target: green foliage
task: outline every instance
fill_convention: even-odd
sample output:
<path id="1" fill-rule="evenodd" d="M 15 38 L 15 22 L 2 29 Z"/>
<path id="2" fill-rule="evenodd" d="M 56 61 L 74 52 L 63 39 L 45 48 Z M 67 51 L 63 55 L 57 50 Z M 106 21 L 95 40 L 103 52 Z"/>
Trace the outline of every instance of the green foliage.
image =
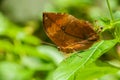
<path id="1" fill-rule="evenodd" d="M 119 23 L 115 25 L 114 32 L 115 30 L 114 34 L 115 38 L 119 41 L 117 42 L 120 42 L 120 23 Z"/>
<path id="2" fill-rule="evenodd" d="M 46 77 L 50 75 L 48 74 L 53 71 L 61 60 L 64 58 L 57 49 L 49 46 L 42 45 L 40 39 L 33 35 L 27 34 L 24 29 L 24 28 L 12 23 L 11 21 L 10 21 L 1 14 L 0 15 L 0 50 L 0 80 L 35 80 L 41 80 L 46 79 Z"/>
<path id="3" fill-rule="evenodd" d="M 78 51 L 78 53 L 73 55 L 61 63 L 59 67 L 57 69 L 54 74 L 54 80 L 76 80 L 80 79 L 85 80 L 85 78 L 81 78 L 81 77 L 77 79 L 74 79 L 74 75 L 75 77 L 77 76 L 73 74 L 77 74 L 76 73 L 79 69 L 80 71 L 86 69 L 85 67 L 88 65 L 91 65 L 90 63 L 94 62 L 97 59 L 104 53 L 111 49 L 117 42 L 116 40 L 108 40 L 106 41 L 101 41 L 92 46 L 92 47 L 84 52 L 79 53 Z M 86 74 L 86 72 L 82 72 L 81 76 L 82 75 Z M 90 68 L 89 66 L 87 67 Z M 94 69 L 93 67 L 92 69 Z M 99 73 L 98 74 L 99 76 Z"/>
<path id="4" fill-rule="evenodd" d="M 83 69 L 82 70 L 78 70 L 76 73 L 76 76 L 74 80 L 82 79 L 85 80 L 94 80 L 95 78 L 99 80 L 104 80 L 101 78 L 107 74 L 107 75 L 118 74 L 116 73 L 120 70 L 117 68 L 113 67 L 108 64 L 104 62 L 98 61 L 96 61 L 88 65 Z M 110 77 L 106 78 L 104 79 L 106 80 L 110 80 Z M 118 80 L 120 79 L 116 77 L 116 79 L 117 80 Z M 111 80 L 115 80 L 115 79 L 113 79 Z M 83 74 L 78 74 L 81 73 Z"/>
<path id="5" fill-rule="evenodd" d="M 120 80 L 120 52 L 119 48 L 120 38 L 120 14 L 119 9 L 117 12 L 116 10 L 118 6 L 119 8 L 119 0 L 102 0 L 104 1 L 99 0 L 75 0 L 77 1 L 71 0 L 40 0 L 40 4 L 37 0 L 34 0 L 35 4 L 31 1 L 27 0 L 23 0 L 24 5 L 21 6 L 19 2 L 15 2 L 14 0 L 2 0 L 5 1 L 5 2 L 3 6 L 0 5 L 0 7 L 6 15 L 3 15 L 1 10 L 0 15 L 0 80 Z M 42 40 L 44 40 L 48 41 L 42 32 L 43 32 L 41 23 L 37 26 L 38 27 L 32 25 L 32 27 L 33 33 L 29 31 L 28 27 L 31 29 L 30 25 L 23 26 L 23 24 L 27 24 L 26 21 L 29 20 L 28 22 L 32 20 L 41 20 L 37 22 L 41 22 L 43 21 L 37 16 L 43 17 L 41 16 L 43 12 L 59 12 L 63 13 L 65 12 L 79 18 L 92 21 L 97 21 L 97 23 L 95 27 L 98 32 L 99 37 L 100 35 L 100 40 L 97 42 L 90 48 L 86 50 L 82 51 L 75 52 L 75 53 L 65 59 L 64 58 L 60 51 L 59 51 L 54 47 L 42 44 Z M 22 25 L 16 24 L 8 19 L 7 16 L 12 20 L 19 23 L 24 22 Z M 109 6 L 107 9 L 106 5 L 105 1 L 108 1 Z M 39 39 L 39 35 L 42 35 L 44 39 L 40 38 Z M 5 5 L 6 3 L 7 10 L 6 8 L 2 9 Z M 116 13 L 112 14 L 112 9 Z M 110 10 L 110 14 L 109 15 L 108 9 Z M 99 31 L 100 30 L 98 29 L 102 27 L 103 28 Z M 21 14 L 25 14 L 23 15 L 21 17 Z M 118 53 L 117 51 L 116 49 L 118 49 Z M 40 12 L 39 10 L 40 7 Z M 41 15 L 36 15 L 39 14 Z"/>
<path id="6" fill-rule="evenodd" d="M 53 80 L 119 80 L 120 78 L 118 72 L 119 74 L 119 69 L 120 67 L 117 65 L 120 65 L 120 61 L 119 60 L 120 58 L 116 58 L 118 57 L 117 55 L 118 53 L 114 50 L 112 49 L 117 48 L 114 46 L 120 42 L 120 30 L 119 19 L 117 18 L 113 18 L 112 13 L 110 7 L 110 5 L 108 5 L 110 12 L 110 13 L 112 20 L 106 17 L 107 18 L 102 18 L 98 19 L 98 26 L 102 26 L 103 29 L 102 29 L 100 33 L 101 39 L 102 40 L 96 43 L 89 49 L 82 52 L 77 52 L 76 54 L 72 55 L 62 62 L 59 66 L 55 71 L 53 75 Z M 111 55 L 116 55 L 117 57 L 113 56 Z M 109 1 L 107 0 L 106 0 L 107 2 Z M 119 16 L 119 14 L 116 15 Z M 104 56 L 101 56 L 102 55 Z"/>

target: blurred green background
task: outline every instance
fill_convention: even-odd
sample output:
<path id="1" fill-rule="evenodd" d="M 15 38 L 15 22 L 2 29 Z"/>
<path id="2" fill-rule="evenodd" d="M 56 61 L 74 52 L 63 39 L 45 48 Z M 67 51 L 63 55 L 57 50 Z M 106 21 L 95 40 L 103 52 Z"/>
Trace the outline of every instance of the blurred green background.
<path id="1" fill-rule="evenodd" d="M 0 80 L 52 80 L 51 77 L 53 76 L 51 76 L 53 72 L 57 67 L 60 62 L 65 58 L 59 50 L 56 47 L 49 45 L 46 44 L 49 43 L 53 44 L 50 40 L 46 35 L 43 29 L 42 18 L 42 13 L 45 12 L 54 12 L 67 13 L 72 15 L 80 19 L 88 20 L 92 23 L 100 17 L 105 17 L 110 18 L 109 12 L 107 7 L 106 0 L 0 0 Z M 119 13 L 120 7 L 120 0 L 108 0 L 110 1 L 110 5 L 112 9 L 114 14 L 115 14 Z"/>

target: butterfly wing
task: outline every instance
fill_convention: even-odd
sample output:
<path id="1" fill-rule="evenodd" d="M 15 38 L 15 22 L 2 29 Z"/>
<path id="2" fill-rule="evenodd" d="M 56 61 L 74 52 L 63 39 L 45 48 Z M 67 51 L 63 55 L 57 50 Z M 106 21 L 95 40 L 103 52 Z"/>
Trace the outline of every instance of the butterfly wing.
<path id="1" fill-rule="evenodd" d="M 65 53 L 72 52 L 78 50 L 83 50 L 89 48 L 94 42 L 98 40 L 98 36 L 93 29 L 90 23 L 86 21 L 80 20 L 76 18 L 71 15 L 58 13 L 43 13 L 43 24 L 46 32 L 50 39 L 58 46 L 59 46 L 62 51 L 67 52 Z"/>

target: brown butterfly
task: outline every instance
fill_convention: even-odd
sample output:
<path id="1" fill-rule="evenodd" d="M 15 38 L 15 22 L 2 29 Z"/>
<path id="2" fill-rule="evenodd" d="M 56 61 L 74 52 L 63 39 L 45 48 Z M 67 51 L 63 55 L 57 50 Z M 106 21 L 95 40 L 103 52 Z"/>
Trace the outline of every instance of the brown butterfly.
<path id="1" fill-rule="evenodd" d="M 89 48 L 94 42 L 98 41 L 99 37 L 92 27 L 93 27 L 88 21 L 80 20 L 71 15 L 64 13 L 49 13 L 45 12 L 47 13 L 43 13 L 43 24 L 46 32 L 49 38 L 59 47 L 61 51 L 68 53 L 80 50 L 84 50 Z"/>

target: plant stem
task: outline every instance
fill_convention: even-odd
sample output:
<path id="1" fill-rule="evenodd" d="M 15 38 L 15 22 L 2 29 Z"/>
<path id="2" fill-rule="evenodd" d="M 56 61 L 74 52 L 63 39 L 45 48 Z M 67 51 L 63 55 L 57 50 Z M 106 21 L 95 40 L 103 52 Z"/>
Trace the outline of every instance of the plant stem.
<path id="1" fill-rule="evenodd" d="M 107 0 L 106 0 L 107 4 L 110 14 L 112 21 L 114 21 L 113 14 L 112 16 L 112 11 L 110 7 L 109 1 Z"/>

